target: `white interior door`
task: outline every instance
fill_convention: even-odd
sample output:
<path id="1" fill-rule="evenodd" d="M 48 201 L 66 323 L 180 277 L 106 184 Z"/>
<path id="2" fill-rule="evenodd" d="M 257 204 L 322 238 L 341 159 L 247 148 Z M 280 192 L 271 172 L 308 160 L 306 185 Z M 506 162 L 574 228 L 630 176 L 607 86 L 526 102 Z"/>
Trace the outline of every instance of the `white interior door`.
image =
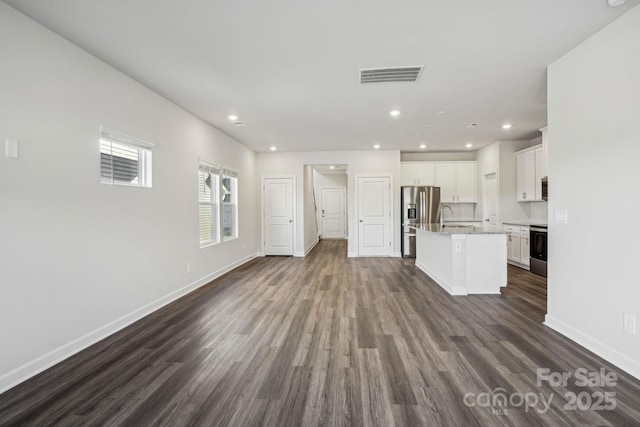
<path id="1" fill-rule="evenodd" d="M 346 237 L 345 188 L 333 188 L 323 187 L 321 190 L 321 204 L 322 226 L 321 234 L 323 239 L 342 239 Z"/>
<path id="2" fill-rule="evenodd" d="M 293 178 L 265 178 L 263 189 L 264 247 L 264 251 L 265 255 L 283 255 L 288 256 L 293 255 Z"/>
<path id="3" fill-rule="evenodd" d="M 359 229 L 358 240 L 359 256 L 386 256 L 391 255 L 391 244 L 392 240 L 391 231 L 391 205 L 390 200 L 391 194 L 390 181 L 390 177 L 386 176 L 380 177 L 357 177 L 358 207 L 358 225 Z"/>
<path id="4" fill-rule="evenodd" d="M 483 176 L 483 190 L 484 210 L 483 208 L 484 216 L 485 225 L 492 230 L 497 230 L 498 220 L 498 194 L 497 175 L 495 172 Z"/>

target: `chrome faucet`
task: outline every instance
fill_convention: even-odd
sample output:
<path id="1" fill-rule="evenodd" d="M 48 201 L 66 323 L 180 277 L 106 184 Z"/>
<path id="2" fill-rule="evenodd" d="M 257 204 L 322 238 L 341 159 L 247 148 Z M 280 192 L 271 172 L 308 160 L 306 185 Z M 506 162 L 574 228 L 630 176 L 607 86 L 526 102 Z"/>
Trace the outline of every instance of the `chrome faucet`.
<path id="1" fill-rule="evenodd" d="M 441 228 L 444 227 L 443 216 L 443 212 L 444 208 L 448 208 L 452 216 L 454 214 L 453 210 L 451 207 L 451 206 L 445 204 L 440 207 L 440 226 Z"/>

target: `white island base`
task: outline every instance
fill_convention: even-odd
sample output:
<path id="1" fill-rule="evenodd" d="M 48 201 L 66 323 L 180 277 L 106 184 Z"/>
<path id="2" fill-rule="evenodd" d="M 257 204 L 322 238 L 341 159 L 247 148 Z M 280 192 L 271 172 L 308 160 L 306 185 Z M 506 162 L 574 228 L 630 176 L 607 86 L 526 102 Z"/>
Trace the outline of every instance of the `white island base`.
<path id="1" fill-rule="evenodd" d="M 452 295 L 485 294 L 500 294 L 500 288 L 507 285 L 507 248 L 506 235 L 501 233 L 465 233 L 462 229 L 460 235 L 453 231 L 430 231 L 416 227 L 416 266 L 428 275 L 443 288 Z"/>

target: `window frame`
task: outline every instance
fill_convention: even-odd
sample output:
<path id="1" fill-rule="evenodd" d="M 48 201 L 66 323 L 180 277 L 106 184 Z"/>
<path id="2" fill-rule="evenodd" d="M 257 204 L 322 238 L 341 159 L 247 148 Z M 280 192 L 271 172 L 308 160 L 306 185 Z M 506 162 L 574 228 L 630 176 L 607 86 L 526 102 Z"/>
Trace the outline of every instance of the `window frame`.
<path id="1" fill-rule="evenodd" d="M 221 179 L 221 166 L 200 157 L 198 163 L 198 232 L 200 249 L 218 244 L 222 242 L 221 235 L 220 219 L 221 213 L 220 193 Z M 211 207 L 211 239 L 203 241 L 201 238 L 202 232 L 202 225 L 201 208 L 204 204 Z M 202 180 L 200 173 L 208 173 L 210 177 L 215 177 L 215 183 L 211 183 L 209 188 L 211 193 L 209 202 L 201 200 L 200 195 Z"/>
<path id="2" fill-rule="evenodd" d="M 99 127 L 99 177 L 101 184 L 110 185 L 115 185 L 129 187 L 152 188 L 152 150 L 155 144 L 143 140 L 123 133 L 101 124 Z M 113 175 L 113 144 L 117 144 L 129 149 L 137 151 L 138 182 L 136 183 L 116 180 Z M 103 144 L 109 146 L 111 159 L 111 163 L 110 178 L 103 178 L 103 169 L 102 154 L 108 154 L 103 152 Z"/>
<path id="3" fill-rule="evenodd" d="M 223 189 L 223 182 L 225 178 L 230 178 L 232 183 L 231 196 L 232 200 L 229 202 L 224 202 L 221 196 L 221 232 L 223 241 L 228 241 L 236 239 L 239 237 L 238 210 L 238 204 L 239 196 L 238 192 L 239 188 L 239 172 L 235 169 L 224 167 L 221 171 L 221 177 L 220 181 L 221 189 Z M 232 233 L 230 236 L 226 236 L 224 230 L 224 205 L 231 206 L 232 210 Z"/>

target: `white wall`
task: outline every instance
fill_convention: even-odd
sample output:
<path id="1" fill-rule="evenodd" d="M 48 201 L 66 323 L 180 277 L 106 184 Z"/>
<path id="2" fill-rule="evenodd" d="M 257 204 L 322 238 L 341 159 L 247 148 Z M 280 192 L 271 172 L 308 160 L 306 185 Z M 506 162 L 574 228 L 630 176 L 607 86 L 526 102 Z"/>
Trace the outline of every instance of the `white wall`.
<path id="1" fill-rule="evenodd" d="M 304 165 L 303 188 L 304 230 L 304 242 L 305 254 L 309 252 L 318 241 L 318 231 L 316 217 L 316 209 L 314 197 L 314 173 L 312 165 Z"/>
<path id="2" fill-rule="evenodd" d="M 640 379 L 640 331 L 634 335 L 623 332 L 623 312 L 636 315 L 636 326 L 640 327 L 640 287 L 637 270 L 640 236 L 640 229 L 636 224 L 640 197 L 638 164 L 640 157 L 640 29 L 640 7 L 635 7 L 550 66 L 548 71 L 549 161 L 550 191 L 549 198 L 549 271 L 547 324 L 634 375 Z M 553 224 L 555 210 L 568 210 L 568 224 Z"/>
<path id="3" fill-rule="evenodd" d="M 393 176 L 393 225 L 392 229 L 394 237 L 393 250 L 395 255 L 400 256 L 400 243 L 399 228 L 400 202 L 399 180 L 400 174 L 400 152 L 396 150 L 370 150 L 372 151 L 312 152 L 275 152 L 257 154 L 257 180 L 266 175 L 295 175 L 298 184 L 296 198 L 297 202 L 296 213 L 297 220 L 296 231 L 295 253 L 300 254 L 304 252 L 304 221 L 298 220 L 304 217 L 303 198 L 303 177 L 305 165 L 324 164 L 347 164 L 348 176 L 347 202 L 349 223 L 348 248 L 349 256 L 356 256 L 358 247 L 355 193 L 355 175 L 370 173 L 390 174 Z"/>
<path id="4" fill-rule="evenodd" d="M 347 179 L 347 175 L 345 171 L 335 172 L 321 172 L 314 169 L 313 175 L 315 196 L 318 207 L 316 215 L 316 221 L 318 225 L 319 232 L 322 233 L 321 192 L 321 187 L 341 187 L 345 188 L 345 194 L 348 184 Z M 348 218 L 344 218 L 347 222 L 347 233 L 348 231 Z M 344 207 L 348 210 L 348 205 Z"/>
<path id="5" fill-rule="evenodd" d="M 255 154 L 242 145 L 0 2 L 0 142 L 7 138 L 20 140 L 20 159 L 6 159 L 2 149 L 0 157 L 0 284 L 0 391 L 109 334 L 234 265 L 247 260 L 259 250 L 257 221 Z M 239 239 L 208 248 L 199 249 L 197 195 L 198 155 L 239 169 Z M 98 131 L 100 122 L 156 144 L 153 153 L 153 189 L 100 185 Z M 191 262 L 192 272 L 187 274 L 186 263 Z"/>

